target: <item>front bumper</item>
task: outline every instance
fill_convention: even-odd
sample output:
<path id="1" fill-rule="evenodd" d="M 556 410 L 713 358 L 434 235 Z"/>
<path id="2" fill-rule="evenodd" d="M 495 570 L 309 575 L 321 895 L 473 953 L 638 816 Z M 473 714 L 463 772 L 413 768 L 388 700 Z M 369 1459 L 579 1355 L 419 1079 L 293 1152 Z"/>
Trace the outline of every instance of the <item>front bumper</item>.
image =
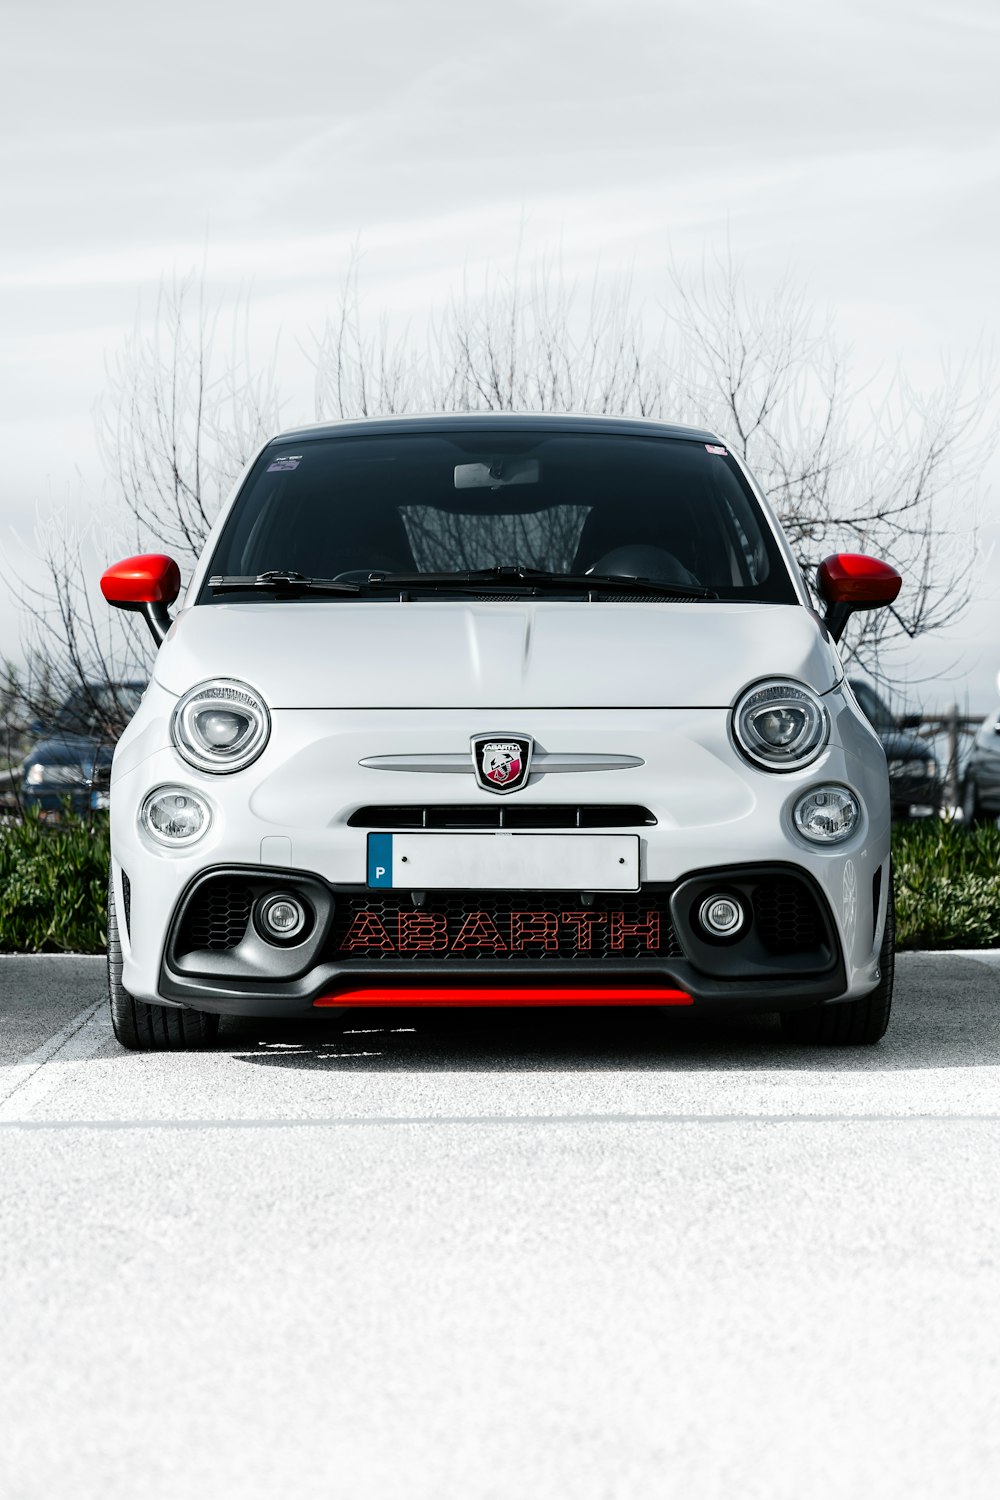
<path id="1" fill-rule="evenodd" d="M 672 886 L 647 886 L 635 894 L 576 895 L 552 892 L 435 892 L 420 896 L 330 885 L 304 872 L 229 866 L 203 872 L 185 890 L 171 920 L 159 978 L 159 995 L 174 1003 L 226 1014 L 291 1017 L 335 1005 L 564 1004 L 706 1004 L 716 1008 L 785 1008 L 834 999 L 846 989 L 843 955 L 830 907 L 814 878 L 792 865 L 753 865 L 695 872 Z M 309 914 L 306 929 L 292 945 L 267 941 L 256 914 L 264 898 L 277 890 L 297 897 Z M 742 904 L 747 922 L 735 938 L 711 941 L 695 915 L 707 895 L 722 889 Z M 875 890 L 868 918 L 874 934 L 880 892 Z"/>
<path id="2" fill-rule="evenodd" d="M 22 786 L 20 796 L 22 805 L 27 808 L 31 808 L 43 813 L 61 813 L 67 810 L 76 815 L 83 816 L 93 809 L 93 793 L 91 787 L 47 786 L 43 783 L 39 786 Z"/>
<path id="3" fill-rule="evenodd" d="M 939 777 L 931 776 L 923 771 L 890 773 L 890 792 L 893 818 L 906 818 L 911 816 L 911 808 L 927 809 L 934 813 L 940 808 L 942 797 L 942 787 Z"/>
<path id="4" fill-rule="evenodd" d="M 116 756 L 112 803 L 112 866 L 119 913 L 128 899 L 129 919 L 122 933 L 123 984 L 137 999 L 247 1016 L 316 1015 L 315 1000 L 365 990 L 441 994 L 475 986 L 520 983 L 581 994 L 628 986 L 681 990 L 702 1005 L 772 1009 L 848 999 L 868 993 L 876 984 L 888 884 L 889 812 L 884 759 L 878 742 L 845 700 L 827 695 L 836 734 L 821 758 L 803 772 L 777 776 L 747 767 L 728 739 L 726 710 L 545 711 L 522 714 L 517 723 L 550 753 L 590 751 L 642 757 L 636 768 L 537 777 L 513 799 L 473 792 L 470 778 L 366 770 L 368 756 L 467 749 L 470 734 L 510 719 L 510 712 L 442 711 L 426 716 L 400 711 L 282 711 L 261 760 L 238 776 L 213 778 L 190 770 L 168 745 L 169 696 L 152 689 Z M 180 962 L 173 943 L 190 890 L 210 873 L 230 868 L 273 883 L 310 882 L 339 900 L 364 893 L 366 833 L 350 819 L 377 802 L 396 814 L 401 805 L 467 803 L 474 797 L 485 809 L 503 805 L 540 812 L 551 804 L 618 804 L 650 809 L 656 822 L 632 829 L 639 839 L 641 892 L 678 889 L 695 878 L 726 882 L 753 868 L 783 868 L 815 891 L 827 933 L 824 961 L 757 963 L 751 950 L 732 948 L 734 962 L 722 970 L 681 929 L 677 948 L 660 955 L 598 957 L 481 956 L 467 968 L 451 956 L 414 965 L 359 952 L 347 965 L 334 955 L 319 952 L 304 966 L 288 966 L 273 950 L 258 972 L 234 971 L 227 961 L 198 969 Z M 193 786 L 212 804 L 212 830 L 191 850 L 161 851 L 137 827 L 138 808 L 149 789 L 168 782 Z M 867 811 L 854 837 L 834 849 L 807 848 L 793 830 L 791 807 L 802 790 L 827 780 L 855 787 Z M 566 892 L 578 906 L 589 894 Z"/>

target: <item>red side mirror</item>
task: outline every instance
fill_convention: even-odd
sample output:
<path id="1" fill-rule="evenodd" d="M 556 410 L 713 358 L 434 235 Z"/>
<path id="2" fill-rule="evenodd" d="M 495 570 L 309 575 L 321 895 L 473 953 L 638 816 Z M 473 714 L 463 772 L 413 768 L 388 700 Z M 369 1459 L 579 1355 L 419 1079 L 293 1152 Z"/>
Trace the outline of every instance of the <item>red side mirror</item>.
<path id="1" fill-rule="evenodd" d="M 131 557 L 108 568 L 101 577 L 101 589 L 106 600 L 112 605 L 127 608 L 156 603 L 168 606 L 174 602 L 180 591 L 181 579 L 178 565 L 170 558 L 160 553 Z"/>
<path id="2" fill-rule="evenodd" d="M 820 591 L 827 604 L 848 604 L 854 609 L 874 608 L 890 604 L 898 597 L 902 583 L 901 576 L 889 565 L 875 558 L 858 554 L 835 554 L 820 563 L 818 570 L 818 582 Z"/>
<path id="3" fill-rule="evenodd" d="M 820 593 L 827 604 L 826 623 L 834 640 L 840 641 L 850 615 L 854 612 L 891 605 L 899 594 L 903 580 L 896 570 L 880 560 L 860 554 L 841 553 L 832 555 L 819 564 L 818 585 Z"/>
<path id="4" fill-rule="evenodd" d="M 101 589 L 106 601 L 114 607 L 142 611 L 158 644 L 163 640 L 171 622 L 168 609 L 180 593 L 181 577 L 178 565 L 170 557 L 160 554 L 148 554 L 128 558 L 107 569 L 101 577 Z"/>

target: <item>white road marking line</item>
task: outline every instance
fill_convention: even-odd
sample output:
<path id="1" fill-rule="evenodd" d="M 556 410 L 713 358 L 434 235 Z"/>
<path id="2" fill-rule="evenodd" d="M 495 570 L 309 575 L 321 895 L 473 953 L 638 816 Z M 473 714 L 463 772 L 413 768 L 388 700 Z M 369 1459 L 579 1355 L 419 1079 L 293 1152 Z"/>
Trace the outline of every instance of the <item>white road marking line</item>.
<path id="1" fill-rule="evenodd" d="M 75 1065 L 92 1057 L 113 1036 L 106 1000 L 102 998 L 79 1014 L 20 1063 L 4 1071 L 0 1085 L 0 1120 L 19 1120 L 38 1102 L 67 1079 Z"/>
<path id="2" fill-rule="evenodd" d="M 174 1118 L 0 1120 L 2 1132 L 88 1131 L 129 1132 L 155 1131 L 208 1132 L 279 1130 L 288 1131 L 367 1128 L 569 1126 L 739 1126 L 885 1125 L 1000 1124 L 1000 1114 L 927 1112 L 913 1113 L 801 1113 L 768 1115 L 743 1113 L 710 1114 L 680 1113 L 424 1116 L 359 1116 L 300 1118 Z"/>

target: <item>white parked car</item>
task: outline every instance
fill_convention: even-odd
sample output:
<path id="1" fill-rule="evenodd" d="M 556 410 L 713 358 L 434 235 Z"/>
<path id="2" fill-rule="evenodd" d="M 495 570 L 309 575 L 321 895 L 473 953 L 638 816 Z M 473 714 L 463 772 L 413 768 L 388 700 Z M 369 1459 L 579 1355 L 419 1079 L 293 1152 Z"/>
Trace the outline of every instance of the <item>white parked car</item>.
<path id="1" fill-rule="evenodd" d="M 115 754 L 111 791 L 110 997 L 116 1035 L 127 1048 L 190 1048 L 211 1040 L 221 1015 L 300 1018 L 343 1007 L 405 1005 L 648 1005 L 778 1011 L 796 1041 L 875 1043 L 887 1028 L 894 970 L 889 788 L 882 746 L 846 684 L 836 642 L 851 611 L 892 602 L 900 576 L 877 560 L 838 553 L 819 568 L 826 621 L 816 614 L 785 537 L 748 471 L 715 434 L 642 421 L 504 414 L 345 422 L 282 434 L 256 454 L 223 510 L 172 621 L 181 575 L 165 556 L 131 558 L 103 575 L 108 602 L 143 612 L 160 644 L 151 683 Z"/>

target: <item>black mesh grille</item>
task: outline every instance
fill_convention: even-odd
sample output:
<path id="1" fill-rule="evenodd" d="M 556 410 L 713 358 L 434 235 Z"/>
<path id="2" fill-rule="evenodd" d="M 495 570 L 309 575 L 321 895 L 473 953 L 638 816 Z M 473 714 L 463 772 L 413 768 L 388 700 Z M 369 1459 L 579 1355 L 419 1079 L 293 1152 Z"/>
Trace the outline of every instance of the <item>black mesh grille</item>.
<path id="1" fill-rule="evenodd" d="M 759 936 L 764 947 L 772 954 L 791 954 L 815 950 L 824 944 L 826 937 L 825 927 L 814 896 L 804 883 L 793 878 L 775 878 L 757 883 L 753 897 L 753 910 Z"/>
<path id="2" fill-rule="evenodd" d="M 126 935 L 130 935 L 130 926 L 131 884 L 129 878 L 123 869 L 121 873 L 122 883 L 123 909 L 123 918 Z"/>
<path id="3" fill-rule="evenodd" d="M 224 951 L 234 948 L 240 943 L 248 926 L 253 898 L 249 881 L 236 877 L 210 880 L 196 892 L 186 912 L 178 946 L 182 951 L 201 950 Z"/>
<path id="4" fill-rule="evenodd" d="M 368 806 L 357 809 L 348 820 L 348 826 L 367 828 L 496 829 L 616 828 L 655 825 L 657 820 L 649 809 L 640 805 L 614 804 L 585 805 L 567 804 L 480 804 L 463 805 L 406 805 Z"/>
<path id="5" fill-rule="evenodd" d="M 590 908 L 582 905 L 577 895 L 551 892 L 427 892 L 425 904 L 415 908 L 409 895 L 375 891 L 339 896 L 325 956 L 335 962 L 449 963 L 556 962 L 570 960 L 628 962 L 671 959 L 682 956 L 669 916 L 669 887 L 649 888 L 641 892 L 597 896 Z"/>

